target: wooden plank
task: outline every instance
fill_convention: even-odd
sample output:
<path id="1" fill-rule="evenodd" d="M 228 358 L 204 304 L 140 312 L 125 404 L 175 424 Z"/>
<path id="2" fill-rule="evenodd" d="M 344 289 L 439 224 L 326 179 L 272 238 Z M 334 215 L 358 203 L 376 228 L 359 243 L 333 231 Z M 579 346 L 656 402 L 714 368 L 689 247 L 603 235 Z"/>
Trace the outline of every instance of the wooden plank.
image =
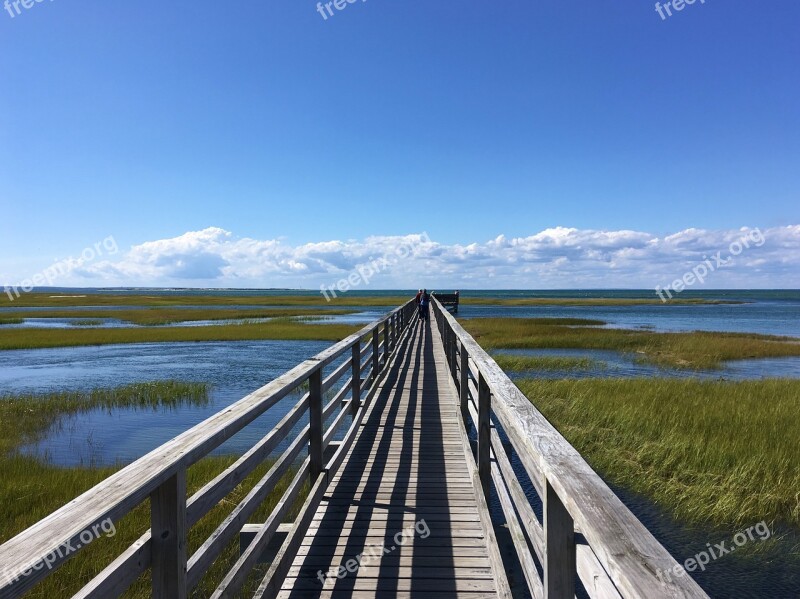
<path id="1" fill-rule="evenodd" d="M 403 501 L 393 500 L 393 496 L 371 496 L 363 498 L 358 497 L 352 498 L 342 498 L 336 497 L 327 499 L 328 505 L 335 505 L 344 506 L 356 504 L 370 508 L 377 506 L 389 506 L 393 509 L 414 509 L 427 508 L 433 506 L 447 507 L 450 506 L 462 506 L 467 507 L 474 506 L 476 502 L 468 497 L 446 498 L 433 498 L 407 499 Z"/>
<path id="2" fill-rule="evenodd" d="M 352 411 L 348 409 L 342 409 L 331 424 L 328 429 L 324 434 L 322 442 L 323 449 L 326 449 L 348 417 L 353 415 Z"/>
<path id="3" fill-rule="evenodd" d="M 351 384 L 352 392 L 351 397 L 352 401 L 351 406 L 351 410 L 354 416 L 360 406 L 361 400 L 361 376 L 362 372 L 361 363 L 361 353 L 359 345 L 354 345 L 352 349 L 351 365 L 352 369 L 351 378 Z"/>
<path id="4" fill-rule="evenodd" d="M 479 512 L 487 541 L 488 557 L 494 573 L 497 596 L 506 599 L 510 599 L 512 594 L 494 531 L 487 500 L 484 494 L 484 486 L 481 480 L 478 465 L 474 459 L 466 432 L 466 428 L 460 412 L 457 417 L 460 422 L 459 429 L 462 435 L 462 449 L 465 461 L 472 472 L 473 490 L 476 500 L 476 506 Z"/>
<path id="5" fill-rule="evenodd" d="M 381 370 L 380 359 L 380 354 L 379 335 L 377 327 L 372 334 L 372 376 L 374 382 Z"/>
<path id="6" fill-rule="evenodd" d="M 190 500 L 187 509 L 187 519 L 190 527 L 195 524 L 248 476 L 258 465 L 262 463 L 287 436 L 292 429 L 302 418 L 308 406 L 308 394 L 305 394 L 265 437 L 243 455 L 233 464 L 223 472 L 201 488 Z"/>
<path id="7" fill-rule="evenodd" d="M 259 599 L 263 597 L 271 598 L 276 596 L 279 591 L 288 570 L 301 542 L 305 537 L 306 530 L 325 489 L 326 481 L 325 477 L 321 476 L 314 483 L 304 504 L 288 536 L 258 589 L 253 595 L 254 599 Z M 221 599 L 229 595 L 212 596 L 212 599 Z"/>
<path id="8" fill-rule="evenodd" d="M 384 593 L 389 593 L 411 591 L 415 589 L 417 593 L 424 592 L 460 593 L 465 592 L 492 592 L 494 588 L 494 581 L 490 579 L 478 578 L 462 578 L 458 579 L 454 577 L 444 580 L 439 578 L 424 579 L 418 580 L 414 578 L 368 578 L 352 576 L 335 581 L 332 586 L 340 586 L 348 590 L 369 591 Z M 320 581 L 316 578 L 297 578 L 292 580 L 287 590 L 309 590 L 319 592 L 321 588 Z"/>
<path id="9" fill-rule="evenodd" d="M 316 480 L 323 471 L 324 463 L 323 429 L 324 423 L 322 411 L 323 404 L 322 389 L 322 373 L 321 368 L 311 373 L 309 380 L 309 412 L 310 416 L 309 441 L 310 475 L 312 482 Z"/>
<path id="10" fill-rule="evenodd" d="M 295 440 L 286 450 L 258 483 L 252 488 L 244 499 L 238 504 L 194 554 L 189 561 L 188 572 L 189 588 L 194 588 L 228 543 L 233 540 L 271 492 L 280 479 L 287 473 L 297 457 L 305 447 L 309 436 L 307 425 Z"/>
<path id="11" fill-rule="evenodd" d="M 461 343 L 460 358 L 460 372 L 459 393 L 460 407 L 462 415 L 462 420 L 466 423 L 468 416 L 468 403 L 470 398 L 469 383 L 469 354 L 463 343 Z"/>
<path id="12" fill-rule="evenodd" d="M 375 591 L 342 590 L 323 590 L 322 592 L 310 590 L 281 591 L 279 598 L 284 599 L 376 599 Z M 450 599 L 454 597 L 468 599 L 490 599 L 497 597 L 493 592 L 460 592 L 455 595 L 451 592 L 437 592 L 427 591 L 425 597 L 431 597 L 435 599 Z M 379 597 L 385 597 L 393 599 L 419 599 L 420 591 L 393 591 L 390 595 L 376 595 Z"/>
<path id="13" fill-rule="evenodd" d="M 340 365 L 328 376 L 322 381 L 322 392 L 323 394 L 330 390 L 343 375 L 346 371 L 351 369 L 351 359 L 346 360 Z M 357 351 L 355 344 L 351 350 Z"/>
<path id="14" fill-rule="evenodd" d="M 319 521 L 313 520 L 308 529 L 308 533 L 316 538 L 328 536 L 355 538 L 362 536 L 382 536 L 390 538 L 395 534 L 407 527 L 393 522 L 385 521 L 371 522 L 367 524 L 356 522 L 333 523 L 326 520 Z M 462 538 L 483 538 L 483 530 L 480 520 L 473 522 L 449 522 L 445 525 L 430 527 L 427 538 L 434 538 L 441 537 L 449 539 Z"/>
<path id="15" fill-rule="evenodd" d="M 348 378 L 347 380 L 323 409 L 323 421 L 326 422 L 335 411 L 343 406 L 346 400 L 346 397 L 351 388 L 352 380 Z"/>
<path id="16" fill-rule="evenodd" d="M 392 568 L 392 576 L 399 578 L 492 578 L 492 571 L 486 558 L 460 558 L 455 565 L 450 558 L 426 558 L 424 565 L 420 565 L 420 559 L 415 560 L 413 556 L 406 556 L 401 559 L 393 555 L 381 559 L 369 560 L 366 564 L 362 563 L 357 573 L 359 578 L 373 578 L 381 575 L 386 576 L 386 571 Z M 292 578 L 315 578 L 321 568 L 324 573 L 339 568 L 340 562 L 325 561 L 327 562 L 305 560 L 301 566 L 292 566 L 287 577 L 287 582 Z M 284 588 L 291 586 L 285 583 Z"/>
<path id="17" fill-rule="evenodd" d="M 413 558 L 406 558 L 408 565 L 400 565 L 389 559 L 383 561 L 379 563 L 370 561 L 365 564 L 361 564 L 357 572 L 352 574 L 360 579 L 373 579 L 379 577 L 383 579 L 442 579 L 446 580 L 461 579 L 492 579 L 492 572 L 487 560 L 477 559 L 482 563 L 478 565 L 446 564 L 438 567 L 413 563 Z M 317 579 L 321 568 L 313 565 L 291 566 L 283 588 L 293 588 L 295 579 Z M 340 564 L 329 564 L 323 573 L 336 571 Z"/>
<path id="18" fill-rule="evenodd" d="M 469 546 L 455 545 L 428 545 L 417 547 L 400 547 L 391 554 L 393 558 L 400 559 L 407 558 L 411 559 L 430 558 L 446 559 L 451 561 L 466 558 L 482 558 L 488 560 L 488 550 L 486 546 L 476 545 Z M 338 545 L 324 545 L 304 544 L 298 549 L 296 562 L 301 563 L 310 558 L 342 559 L 346 561 L 367 548 L 362 546 L 356 553 L 346 543 Z"/>
<path id="19" fill-rule="evenodd" d="M 500 470 L 507 490 L 512 499 L 518 515 L 519 521 L 528 537 L 540 562 L 544 564 L 544 530 L 537 518 L 514 472 L 497 431 L 493 428 L 492 432 L 493 454 Z M 594 553 L 587 544 L 576 544 L 576 565 L 579 578 L 593 599 L 621 599 L 620 595 Z M 541 488 L 542 484 L 540 480 L 537 486 Z"/>
<path id="20" fill-rule="evenodd" d="M 282 599 L 376 599 L 376 596 L 394 599 L 420 599 L 420 591 L 394 591 L 389 594 L 377 595 L 374 590 L 367 591 L 340 589 L 319 591 L 309 590 L 283 590 L 278 597 Z M 495 592 L 469 592 L 463 591 L 456 594 L 449 591 L 443 592 L 426 591 L 424 597 L 431 597 L 435 599 L 453 599 L 454 597 L 468 599 L 491 599 L 496 598 Z"/>
<path id="21" fill-rule="evenodd" d="M 293 479 L 286 491 L 266 522 L 265 522 L 247 548 L 240 556 L 233 568 L 229 571 L 212 596 L 212 599 L 220 599 L 224 597 L 236 597 L 246 581 L 247 577 L 257 563 L 260 556 L 278 529 L 283 518 L 295 502 L 310 471 L 310 458 L 307 458 Z M 291 535 L 292 529 L 287 533 Z"/>
<path id="22" fill-rule="evenodd" d="M 476 506 L 468 506 L 464 507 L 448 506 L 441 507 L 425 506 L 414 509 L 408 508 L 402 511 L 394 511 L 382 506 L 375 505 L 370 510 L 370 516 L 377 518 L 380 517 L 396 517 L 419 516 L 444 514 L 448 515 L 463 514 L 473 514 L 477 515 L 478 511 Z M 323 501 L 317 511 L 317 517 L 323 517 L 327 514 L 336 515 L 338 516 L 342 514 L 353 515 L 361 514 L 361 508 L 357 505 L 341 508 L 327 503 Z"/>
<path id="23" fill-rule="evenodd" d="M 551 485 L 547 482 L 544 506 L 544 528 L 545 542 L 544 583 L 546 599 L 573 599 L 575 592 L 576 565 L 574 531 L 574 521 Z"/>
<path id="24" fill-rule="evenodd" d="M 622 599 L 622 597 L 605 571 L 591 548 L 586 544 L 581 543 L 576 545 L 576 565 L 579 577 L 585 589 L 592 599 Z"/>
<path id="25" fill-rule="evenodd" d="M 151 537 L 149 529 L 147 532 L 77 593 L 71 599 L 104 599 L 121 596 L 139 577 L 151 564 Z"/>
<path id="26" fill-rule="evenodd" d="M 477 510 L 461 513 L 449 511 L 438 514 L 427 514 L 423 517 L 418 514 L 404 512 L 397 514 L 385 512 L 379 513 L 366 513 L 357 511 L 353 512 L 327 513 L 320 514 L 319 509 L 314 517 L 314 521 L 324 521 L 327 525 L 334 526 L 346 522 L 351 523 L 355 522 L 359 523 L 368 522 L 376 523 L 381 522 L 391 522 L 396 526 L 413 525 L 421 519 L 431 522 L 455 523 L 462 522 L 481 522 Z"/>
<path id="27" fill-rule="evenodd" d="M 496 464 L 492 464 L 492 476 L 497 493 L 510 535 L 526 581 L 528 590 L 533 599 L 544 599 L 543 585 L 538 573 L 535 563 L 528 547 L 528 543 L 517 516 L 512 498 L 509 494 L 504 480 L 499 468 Z"/>
<path id="28" fill-rule="evenodd" d="M 187 595 L 186 496 L 186 470 L 180 470 L 156 489 L 151 495 L 151 529 L 153 537 L 151 545 L 152 561 L 152 599 L 186 599 Z"/>
<path id="29" fill-rule="evenodd" d="M 484 497 L 490 497 L 491 489 L 491 392 L 488 384 L 481 374 L 479 378 L 478 411 L 478 418 L 477 422 L 478 436 L 477 467 L 483 491 Z"/>

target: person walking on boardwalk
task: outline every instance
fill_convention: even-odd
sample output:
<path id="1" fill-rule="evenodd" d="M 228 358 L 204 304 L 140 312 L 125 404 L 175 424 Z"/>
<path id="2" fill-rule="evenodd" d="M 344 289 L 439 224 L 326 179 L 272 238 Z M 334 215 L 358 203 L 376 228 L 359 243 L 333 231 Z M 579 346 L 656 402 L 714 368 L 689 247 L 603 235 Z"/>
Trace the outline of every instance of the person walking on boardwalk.
<path id="1" fill-rule="evenodd" d="M 423 289 L 419 289 L 419 290 L 415 297 L 415 303 L 417 307 L 418 310 L 420 302 L 420 301 L 423 291 Z"/>
<path id="2" fill-rule="evenodd" d="M 430 296 L 425 288 L 423 289 L 420 296 L 419 303 L 419 319 L 423 321 L 427 320 L 429 310 L 430 300 Z"/>

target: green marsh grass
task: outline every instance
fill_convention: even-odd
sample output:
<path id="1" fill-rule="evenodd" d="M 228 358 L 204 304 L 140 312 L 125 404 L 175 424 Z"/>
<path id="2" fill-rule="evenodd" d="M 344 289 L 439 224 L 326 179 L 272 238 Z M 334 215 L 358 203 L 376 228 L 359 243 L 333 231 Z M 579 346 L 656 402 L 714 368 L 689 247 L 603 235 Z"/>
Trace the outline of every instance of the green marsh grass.
<path id="1" fill-rule="evenodd" d="M 9 318 L 0 318 L 0 325 L 12 325 L 21 324 L 24 322 L 24 318 L 18 317 L 13 317 Z"/>
<path id="2" fill-rule="evenodd" d="M 0 544 L 29 527 L 116 472 L 116 467 L 93 468 L 89 467 L 60 468 L 36 457 L 20 454 L 17 448 L 39 438 L 58 420 L 91 409 L 139 408 L 146 409 L 187 404 L 204 404 L 208 399 L 205 385 L 167 381 L 128 386 L 115 389 L 99 389 L 92 392 L 0 397 L 0 506 Z M 149 529 L 149 502 L 145 502 L 115 524 L 116 536 L 96 540 L 35 588 L 27 597 L 40 598 L 71 596 Z M 194 552 L 263 476 L 273 462 L 267 462 L 260 466 L 221 503 L 192 528 L 189 535 L 189 552 Z M 188 470 L 187 485 L 190 496 L 236 460 L 231 456 L 213 456 L 203 459 Z M 198 598 L 208 597 L 239 556 L 238 539 L 234 539 L 191 595 Z M 251 520 L 264 522 L 287 487 L 294 473 L 285 475 Z M 124 596 L 144 599 L 150 596 L 149 574 L 145 573 Z M 254 590 L 267 568 L 259 566 L 246 587 Z M 288 520 L 293 518 L 299 507 L 296 503 Z"/>
<path id="3" fill-rule="evenodd" d="M 212 308 L 198 309 L 141 307 L 143 308 L 124 310 L 119 309 L 71 310 L 59 310 L 15 311 L 10 313 L 16 318 L 54 318 L 58 319 L 71 318 L 79 319 L 74 324 L 82 324 L 81 321 L 92 320 L 93 324 L 101 324 L 103 319 L 115 319 L 141 326 L 157 326 L 183 322 L 225 320 L 236 320 L 293 317 L 303 318 L 314 316 L 314 312 L 306 308 L 250 309 Z M 353 313 L 354 310 L 334 309 L 324 311 L 324 316 L 333 316 Z"/>
<path id="4" fill-rule="evenodd" d="M 734 382 L 664 379 L 587 379 L 579 380 L 525 380 L 516 382 L 529 399 L 608 482 L 646 496 L 682 522 L 740 527 L 764 520 L 800 528 L 800 381 L 780 379 Z"/>
<path id="5" fill-rule="evenodd" d="M 253 340 L 305 340 L 338 341 L 357 331 L 360 327 L 343 324 L 305 323 L 289 318 L 273 320 L 265 323 L 220 325 L 204 327 L 164 327 L 65 329 L 16 329 L 0 330 L 0 350 L 27 349 L 116 344 L 168 342 L 232 341 Z"/>
<path id="6" fill-rule="evenodd" d="M 480 297 L 462 297 L 460 303 L 470 305 L 534 306 L 558 306 L 591 307 L 626 306 L 652 305 L 657 306 L 662 305 L 666 306 L 673 305 L 705 305 L 740 304 L 745 302 L 733 300 L 713 300 L 698 298 L 674 298 L 664 302 L 658 298 L 502 298 Z"/>
<path id="7" fill-rule="evenodd" d="M 175 381 L 161 381 L 134 384 L 112 389 L 97 389 L 86 392 L 58 392 L 45 395 L 0 395 L 0 455 L 4 455 L 20 445 L 35 442 L 39 435 L 61 418 L 98 408 L 110 410 L 117 408 L 155 409 L 165 407 L 179 407 L 183 405 L 205 405 L 209 402 L 206 384 Z"/>
<path id="8" fill-rule="evenodd" d="M 414 293 L 410 291 L 407 296 L 370 296 L 341 294 L 327 302 L 321 294 L 293 295 L 289 291 L 284 295 L 274 296 L 255 295 L 251 296 L 213 295 L 155 295 L 151 296 L 136 294 L 125 295 L 109 294 L 66 294 L 55 297 L 47 293 L 34 293 L 22 294 L 11 302 L 4 293 L 0 299 L 0 307 L 16 308 L 33 307 L 108 306 L 146 306 L 157 307 L 198 306 L 375 306 L 395 307 L 405 303 L 413 297 Z"/>
<path id="9" fill-rule="evenodd" d="M 588 358 L 553 356 L 523 356 L 504 354 L 496 354 L 492 356 L 496 363 L 504 370 L 510 372 L 521 372 L 535 370 L 560 371 L 585 371 L 604 367 L 604 363 L 599 361 Z"/>
<path id="10" fill-rule="evenodd" d="M 55 307 L 78 306 L 159 306 L 163 307 L 193 305 L 198 306 L 252 305 L 275 306 L 380 306 L 395 307 L 403 304 L 413 297 L 416 290 L 409 290 L 408 295 L 382 296 L 339 294 L 328 303 L 321 294 L 294 295 L 289 291 L 282 295 L 269 296 L 259 295 L 234 296 L 230 295 L 156 295 L 152 296 L 136 294 L 67 294 L 63 297 L 40 292 L 23 294 L 11 301 L 4 293 L 0 299 L 0 307 Z M 694 299 L 673 299 L 664 304 L 659 298 L 511 298 L 485 297 L 470 297 L 466 291 L 459 300 L 465 305 L 542 306 L 611 306 L 720 304 L 743 303 L 737 301 Z"/>
<path id="11" fill-rule="evenodd" d="M 555 319 L 482 318 L 463 320 L 462 325 L 486 350 L 505 349 L 577 349 L 612 350 L 637 354 L 640 359 L 653 363 L 674 368 L 699 369 L 719 368 L 727 360 L 796 356 L 800 356 L 800 342 L 795 338 L 739 333 L 697 332 L 675 333 L 660 333 L 648 331 L 601 328 L 589 326 L 565 326 Z"/>

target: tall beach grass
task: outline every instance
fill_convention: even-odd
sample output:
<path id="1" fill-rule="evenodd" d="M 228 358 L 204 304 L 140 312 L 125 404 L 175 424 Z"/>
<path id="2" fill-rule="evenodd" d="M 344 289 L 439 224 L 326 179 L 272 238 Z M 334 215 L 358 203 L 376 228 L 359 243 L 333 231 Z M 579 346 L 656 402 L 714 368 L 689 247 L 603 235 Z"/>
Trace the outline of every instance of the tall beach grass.
<path id="1" fill-rule="evenodd" d="M 600 474 L 613 484 L 648 497 L 680 521 L 736 527 L 766 520 L 800 528 L 800 381 L 780 379 L 736 382 L 664 379 L 626 379 L 538 380 L 517 381 L 518 387 Z"/>

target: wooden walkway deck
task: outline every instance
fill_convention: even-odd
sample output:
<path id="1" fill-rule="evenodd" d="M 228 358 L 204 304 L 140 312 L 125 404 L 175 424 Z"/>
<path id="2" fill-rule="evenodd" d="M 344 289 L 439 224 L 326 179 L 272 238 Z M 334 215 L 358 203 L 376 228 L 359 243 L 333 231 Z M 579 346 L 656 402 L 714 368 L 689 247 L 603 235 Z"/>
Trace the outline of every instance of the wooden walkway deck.
<path id="1" fill-rule="evenodd" d="M 283 585 L 280 595 L 283 599 L 314 597 L 497 597 L 490 556 L 494 547 L 493 534 L 485 529 L 485 502 L 474 485 L 476 472 L 460 417 L 458 394 L 450 378 L 440 335 L 435 320 L 424 325 L 417 325 L 402 347 L 382 384 L 343 465 L 329 487 Z"/>
<path id="2" fill-rule="evenodd" d="M 485 351 L 433 295 L 430 323 L 418 324 L 414 299 L 300 364 L 119 471 L 0 546 L 0 599 L 20 599 L 69 561 L 107 521 L 123 525 L 125 516 L 147 503 L 151 527 L 99 572 L 81 574 L 82 587 L 72 599 L 110 599 L 125 596 L 131 586 L 149 578 L 153 599 L 185 599 L 194 595 L 220 599 L 249 595 L 255 599 L 357 597 L 440 598 L 455 597 L 511 599 L 508 569 L 514 572 L 514 597 L 526 593 L 534 599 L 574 599 L 577 595 L 600 599 L 709 599 L 692 577 L 678 574 L 680 566 Z M 297 402 L 252 447 L 190 497 L 187 491 L 187 469 L 287 398 Z M 200 546 L 190 553 L 189 533 L 212 509 L 224 506 L 226 516 Z M 506 532 L 501 557 L 485 498 L 496 498 Z M 224 575 L 211 570 L 241 535 L 247 538 L 235 563 L 226 565 Z M 262 503 L 283 484 L 279 499 L 265 522 L 251 523 Z M 255 567 L 262 558 L 270 564 L 265 575 Z M 466 430 L 478 431 L 474 452 Z M 269 470 L 251 479 L 257 468 L 269 463 Z M 232 495 L 243 484 L 247 495 Z M 281 447 L 280 457 L 266 462 Z"/>

